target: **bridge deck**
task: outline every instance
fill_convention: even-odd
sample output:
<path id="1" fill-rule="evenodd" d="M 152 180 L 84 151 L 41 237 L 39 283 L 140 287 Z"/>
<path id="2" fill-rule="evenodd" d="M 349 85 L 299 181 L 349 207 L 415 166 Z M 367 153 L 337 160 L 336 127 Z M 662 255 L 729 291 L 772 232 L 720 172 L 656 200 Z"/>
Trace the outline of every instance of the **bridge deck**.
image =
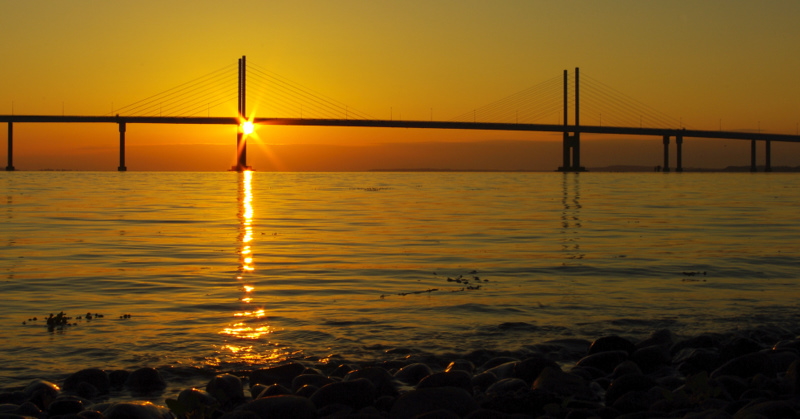
<path id="1" fill-rule="evenodd" d="M 337 119 L 269 118 L 257 118 L 253 122 L 257 124 L 272 125 L 302 126 L 357 127 L 376 127 L 399 128 L 480 130 L 547 132 L 557 132 L 654 136 L 665 136 L 689 138 L 704 138 L 796 142 L 800 142 L 800 135 L 734 131 L 689 130 L 685 129 L 605 126 L 546 124 L 532 124 L 472 122 L 393 120 Z M 237 125 L 241 121 L 237 117 L 186 117 L 158 116 L 77 116 L 37 115 L 0 115 L 0 122 L 27 123 L 123 123 L 168 124 L 221 125 Z"/>

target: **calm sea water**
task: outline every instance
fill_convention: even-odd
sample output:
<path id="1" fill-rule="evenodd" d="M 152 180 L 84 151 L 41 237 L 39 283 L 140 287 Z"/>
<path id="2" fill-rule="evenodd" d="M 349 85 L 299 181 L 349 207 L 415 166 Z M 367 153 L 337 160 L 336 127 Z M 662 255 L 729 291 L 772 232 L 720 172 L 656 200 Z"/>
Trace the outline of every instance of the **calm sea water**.
<path id="1" fill-rule="evenodd" d="M 19 385 L 38 377 L 57 381 L 80 368 L 127 369 L 143 366 L 163 367 L 177 377 L 198 377 L 207 372 L 262 366 L 292 358 L 337 362 L 363 362 L 403 356 L 407 351 L 449 357 L 481 349 L 516 351 L 553 338 L 594 338 L 612 333 L 637 339 L 663 327 L 681 335 L 762 327 L 798 328 L 798 279 L 800 271 L 800 176 L 793 174 L 432 173 L 140 173 L 0 172 L 0 386 Z M 64 311 L 76 325 L 48 331 L 44 317 Z M 76 319 L 88 312 L 103 314 L 103 318 Z"/>

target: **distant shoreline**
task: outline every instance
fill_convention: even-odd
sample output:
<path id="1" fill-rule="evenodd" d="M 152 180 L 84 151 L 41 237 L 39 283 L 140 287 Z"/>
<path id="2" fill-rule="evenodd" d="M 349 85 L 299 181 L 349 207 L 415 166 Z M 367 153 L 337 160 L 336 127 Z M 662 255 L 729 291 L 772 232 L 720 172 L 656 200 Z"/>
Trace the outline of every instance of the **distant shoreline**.
<path id="1" fill-rule="evenodd" d="M 438 168 L 392 168 L 390 169 L 371 169 L 359 172 L 366 173 L 374 172 L 385 173 L 458 173 L 548 173 L 557 172 L 555 170 L 511 169 L 460 169 Z M 634 173 L 657 172 L 656 167 L 650 166 L 626 165 L 613 165 L 600 167 L 587 167 L 586 172 L 629 172 Z M 750 172 L 750 166 L 728 166 L 724 168 L 683 168 L 682 172 L 707 173 L 722 173 L 729 172 L 733 173 Z M 800 166 L 772 166 L 771 172 L 796 173 L 800 172 Z M 22 171 L 31 172 L 80 172 L 84 170 L 43 168 L 28 170 L 15 170 L 18 172 Z M 311 173 L 314 171 L 289 171 L 281 173 Z M 757 172 L 764 172 L 764 166 L 757 166 Z M 346 173 L 341 171 L 319 171 L 334 173 Z M 675 172 L 675 168 L 671 168 L 671 172 Z M 144 170 L 140 172 L 148 172 L 151 170 Z M 157 170 L 151 172 L 164 172 Z M 107 170 L 111 172 L 116 170 Z"/>

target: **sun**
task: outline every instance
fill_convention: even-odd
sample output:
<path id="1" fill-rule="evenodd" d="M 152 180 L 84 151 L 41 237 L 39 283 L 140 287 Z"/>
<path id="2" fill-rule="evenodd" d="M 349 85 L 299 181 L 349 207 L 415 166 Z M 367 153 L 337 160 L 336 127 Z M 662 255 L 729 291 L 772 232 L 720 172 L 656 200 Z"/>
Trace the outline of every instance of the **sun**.
<path id="1" fill-rule="evenodd" d="M 246 135 L 248 135 L 254 132 L 254 124 L 252 121 L 246 120 L 246 121 L 242 123 L 242 132 Z"/>

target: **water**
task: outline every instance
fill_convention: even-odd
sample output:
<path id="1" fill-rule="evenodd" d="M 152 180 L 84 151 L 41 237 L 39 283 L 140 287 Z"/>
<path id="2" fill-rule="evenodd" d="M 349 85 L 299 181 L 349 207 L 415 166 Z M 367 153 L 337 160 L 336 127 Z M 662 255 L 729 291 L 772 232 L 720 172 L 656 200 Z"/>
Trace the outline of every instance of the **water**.
<path id="1" fill-rule="evenodd" d="M 480 349 L 514 352 L 553 338 L 592 338 L 615 333 L 637 340 L 663 327 L 681 335 L 772 327 L 797 333 L 800 218 L 800 176 L 794 174 L 426 173 L 156 173 L 17 172 L 0 174 L 0 296 L 0 387 L 27 384 L 32 378 L 59 380 L 80 368 L 129 369 L 152 365 L 178 381 L 206 380 L 209 373 L 265 366 L 291 358 L 331 363 L 364 362 L 403 357 L 407 352 L 452 358 Z M 75 325 L 48 331 L 44 317 L 64 311 Z M 104 314 L 102 318 L 76 319 L 88 312 Z"/>

